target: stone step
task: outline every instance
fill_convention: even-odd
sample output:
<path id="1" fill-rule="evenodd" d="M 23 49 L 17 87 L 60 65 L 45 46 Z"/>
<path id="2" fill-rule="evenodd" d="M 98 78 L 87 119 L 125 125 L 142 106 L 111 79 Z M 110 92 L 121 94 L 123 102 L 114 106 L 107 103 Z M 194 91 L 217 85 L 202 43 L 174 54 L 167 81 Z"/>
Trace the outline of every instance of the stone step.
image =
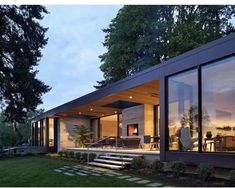
<path id="1" fill-rule="evenodd" d="M 121 161 L 119 160 L 123 161 L 127 161 L 130 162 L 134 159 L 133 158 L 127 157 L 121 157 L 117 156 L 119 157 L 111 156 L 102 155 L 100 156 L 99 157 L 99 158 L 106 159 L 118 160 Z"/>
<path id="2" fill-rule="evenodd" d="M 119 165 L 124 165 L 124 166 L 132 164 L 130 162 L 120 161 L 114 160 L 100 159 L 94 159 L 95 162 L 105 163 L 109 163 Z"/>
<path id="3" fill-rule="evenodd" d="M 89 162 L 88 164 L 93 166 L 97 166 L 105 168 L 111 168 L 109 169 L 119 170 L 123 168 L 122 166 L 110 164 L 95 162 Z"/>
<path id="4" fill-rule="evenodd" d="M 143 157 L 143 155 L 132 154 L 126 153 L 106 153 L 106 156 L 117 156 L 130 157 L 134 158 L 135 157 Z"/>

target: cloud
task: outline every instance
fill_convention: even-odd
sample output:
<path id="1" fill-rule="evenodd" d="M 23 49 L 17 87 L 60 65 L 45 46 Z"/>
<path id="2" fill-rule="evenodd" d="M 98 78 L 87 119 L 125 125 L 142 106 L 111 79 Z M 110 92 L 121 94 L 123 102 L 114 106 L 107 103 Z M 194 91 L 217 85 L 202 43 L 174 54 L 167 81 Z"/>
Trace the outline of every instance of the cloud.
<path id="1" fill-rule="evenodd" d="M 50 27 L 47 33 L 49 40 L 47 46 L 42 50 L 43 56 L 37 68 L 39 71 L 37 77 L 44 82 L 52 87 L 51 91 L 43 96 L 43 104 L 38 107 L 47 110 L 93 91 L 97 80 L 103 80 L 102 72 L 99 70 L 100 62 L 98 56 L 105 52 L 106 50 L 102 45 L 105 35 L 102 31 L 103 28 L 107 28 L 110 22 L 116 15 L 118 11 L 122 6 L 103 6 L 99 5 L 95 6 L 63 6 L 49 6 L 47 7 L 51 14 L 46 15 L 41 24 L 46 27 Z"/>

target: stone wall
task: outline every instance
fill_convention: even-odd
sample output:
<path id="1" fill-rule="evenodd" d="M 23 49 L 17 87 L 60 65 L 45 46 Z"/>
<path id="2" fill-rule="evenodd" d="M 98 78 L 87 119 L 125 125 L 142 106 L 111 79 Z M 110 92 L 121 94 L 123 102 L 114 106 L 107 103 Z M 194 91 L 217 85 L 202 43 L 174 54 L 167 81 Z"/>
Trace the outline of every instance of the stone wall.
<path id="1" fill-rule="evenodd" d="M 122 126 L 122 136 L 127 136 L 127 125 L 130 124 L 138 124 L 138 129 L 139 135 L 143 135 L 144 133 L 144 105 L 141 105 L 137 106 L 125 109 L 122 112 L 123 117 Z"/>
<path id="2" fill-rule="evenodd" d="M 141 105 L 122 110 L 123 119 L 122 126 L 122 136 L 127 136 L 127 125 L 130 124 L 138 124 L 138 136 L 129 136 L 132 137 L 140 137 L 141 139 L 141 144 L 143 144 L 143 136 L 146 135 L 154 136 L 154 119 L 153 121 L 154 116 L 153 105 L 147 104 L 143 104 L 145 105 Z M 147 145 L 144 147 L 148 147 Z"/>
<path id="3" fill-rule="evenodd" d="M 90 121 L 89 119 L 81 118 L 60 118 L 59 136 L 60 140 L 58 147 L 58 151 L 65 148 L 71 148 L 75 147 L 75 143 L 72 139 L 72 135 L 75 125 L 82 125 L 86 126 L 90 128 Z"/>

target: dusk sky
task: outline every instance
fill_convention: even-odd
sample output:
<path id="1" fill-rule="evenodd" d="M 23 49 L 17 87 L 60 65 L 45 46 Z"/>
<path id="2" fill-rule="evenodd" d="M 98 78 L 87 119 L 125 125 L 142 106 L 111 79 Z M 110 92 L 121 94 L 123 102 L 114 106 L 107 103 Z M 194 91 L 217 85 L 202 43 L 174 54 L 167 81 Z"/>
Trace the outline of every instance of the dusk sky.
<path id="1" fill-rule="evenodd" d="M 101 64 L 98 56 L 102 54 L 106 51 L 102 44 L 105 34 L 102 30 L 103 28 L 107 28 L 111 21 L 116 15 L 118 11 L 122 6 L 113 5 L 107 6 L 98 5 L 94 6 L 83 6 L 85 5 L 67 6 L 63 5 L 57 6 L 46 6 L 50 14 L 46 15 L 42 22 L 42 25 L 49 28 L 47 35 L 49 39 L 48 43 L 42 52 L 43 56 L 37 68 L 40 71 L 36 77 L 52 87 L 51 91 L 43 95 L 43 104 L 38 107 L 47 110 L 89 93 L 95 90 L 94 85 L 96 85 L 96 81 L 103 79 L 103 75 L 99 68 Z"/>

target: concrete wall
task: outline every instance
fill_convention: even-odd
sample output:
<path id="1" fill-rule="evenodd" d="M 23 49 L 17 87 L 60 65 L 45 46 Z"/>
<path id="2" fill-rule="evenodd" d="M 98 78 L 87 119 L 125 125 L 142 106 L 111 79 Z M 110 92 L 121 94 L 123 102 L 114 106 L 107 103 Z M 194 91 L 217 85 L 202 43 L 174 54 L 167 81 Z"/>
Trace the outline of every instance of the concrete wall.
<path id="1" fill-rule="evenodd" d="M 138 124 L 138 129 L 139 135 L 144 135 L 144 105 L 140 105 L 138 106 L 137 106 L 125 109 L 122 112 L 123 116 L 122 127 L 122 136 L 127 136 L 127 125 L 130 124 Z"/>
<path id="2" fill-rule="evenodd" d="M 75 143 L 72 139 L 73 130 L 76 124 L 77 125 L 82 125 L 86 126 L 90 128 L 90 121 L 89 119 L 77 118 L 65 118 L 61 117 L 59 122 L 60 122 L 59 134 L 60 142 L 58 149 L 58 151 L 65 148 L 71 148 L 75 147 Z"/>
<path id="3" fill-rule="evenodd" d="M 138 130 L 139 132 L 138 137 L 141 137 L 141 143 L 143 143 L 143 136 L 146 135 L 154 136 L 154 120 L 153 122 L 154 114 L 153 105 L 147 104 L 143 104 L 145 105 L 141 105 L 125 109 L 122 112 L 123 117 L 122 128 L 122 136 L 127 136 L 127 125 L 130 124 L 138 124 Z M 134 137 L 136 136 L 131 136 Z"/>

